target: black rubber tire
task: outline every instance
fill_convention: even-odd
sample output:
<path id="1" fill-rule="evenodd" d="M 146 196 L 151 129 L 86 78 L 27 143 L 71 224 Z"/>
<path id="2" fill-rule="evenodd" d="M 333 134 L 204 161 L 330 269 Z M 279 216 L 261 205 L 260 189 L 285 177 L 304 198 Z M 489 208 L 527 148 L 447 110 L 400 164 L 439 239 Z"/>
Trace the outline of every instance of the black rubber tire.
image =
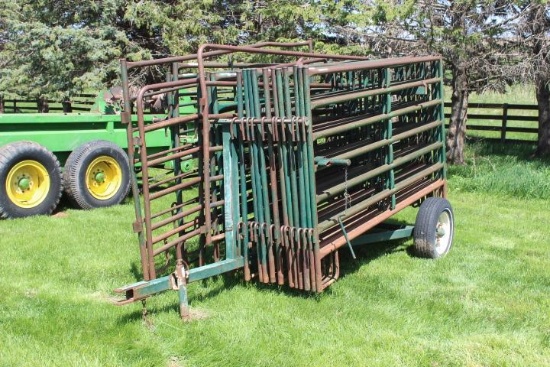
<path id="1" fill-rule="evenodd" d="M 39 144 L 31 141 L 21 141 L 8 144 L 0 148 L 0 218 L 15 218 L 26 217 L 36 215 L 48 215 L 52 213 L 58 204 L 60 200 L 62 192 L 62 182 L 60 165 L 58 160 L 54 154 Z M 10 173 L 14 174 L 13 170 L 15 169 L 19 172 L 23 172 L 25 168 L 15 166 L 27 160 L 31 165 L 28 167 L 39 167 L 44 170 L 47 175 L 48 179 L 41 181 L 30 179 L 34 188 L 49 182 L 49 187 L 42 197 L 32 199 L 36 201 L 36 205 L 27 208 L 23 203 L 27 201 L 16 202 L 8 194 L 8 189 L 12 196 L 17 195 L 12 189 L 7 186 Z"/>
<path id="2" fill-rule="evenodd" d="M 63 178 L 65 191 L 70 201 L 78 207 L 84 209 L 91 209 L 110 206 L 119 204 L 127 197 L 130 187 L 130 174 L 129 163 L 127 155 L 119 146 L 111 142 L 102 140 L 96 140 L 81 145 L 70 154 L 66 162 L 63 174 Z M 91 165 L 95 165 L 99 161 L 107 162 L 104 167 L 110 167 L 120 171 L 115 177 L 108 177 L 109 180 L 114 179 L 110 184 L 114 185 L 112 191 L 105 195 L 105 197 L 98 197 L 97 191 L 91 190 L 87 182 L 86 174 Z M 118 168 L 114 167 L 115 164 Z"/>
<path id="3" fill-rule="evenodd" d="M 426 199 L 421 205 L 417 214 L 415 225 L 413 232 L 414 244 L 414 251 L 417 256 L 434 259 L 445 256 L 451 248 L 454 234 L 454 214 L 450 203 L 444 198 L 431 197 Z M 437 232 L 439 227 L 444 231 Z"/>

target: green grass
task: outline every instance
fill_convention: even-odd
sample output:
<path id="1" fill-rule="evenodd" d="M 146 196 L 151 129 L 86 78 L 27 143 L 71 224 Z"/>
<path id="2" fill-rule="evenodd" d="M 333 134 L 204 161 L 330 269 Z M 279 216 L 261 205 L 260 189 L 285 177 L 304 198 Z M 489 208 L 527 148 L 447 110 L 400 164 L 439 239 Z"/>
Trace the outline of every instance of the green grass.
<path id="1" fill-rule="evenodd" d="M 452 178 L 452 186 L 455 191 L 465 191 L 476 192 L 480 194 L 484 193 L 501 196 L 511 196 L 515 198 L 524 199 L 536 198 L 550 200 L 550 162 L 546 159 L 539 159 L 532 156 L 536 146 L 527 144 L 504 144 L 492 143 L 481 140 L 470 140 L 465 152 L 466 166 L 453 166 L 448 169 Z"/>
<path id="2" fill-rule="evenodd" d="M 550 213 L 548 205 L 549 162 L 530 160 L 528 147 L 500 147 L 481 142 L 468 150 L 468 166 L 450 168 L 450 198 L 456 215 L 456 234 L 453 248 L 447 257 L 437 261 L 418 259 L 409 255 L 411 241 L 357 248 L 358 259 L 353 261 L 345 249 L 341 251 L 342 265 L 341 278 L 322 295 L 307 295 L 288 289 L 243 282 L 240 272 L 189 285 L 191 308 L 197 319 L 186 324 L 179 320 L 177 293 L 168 291 L 147 301 L 147 316 L 143 319 L 141 303 L 118 307 L 111 304 L 114 288 L 140 280 L 140 264 L 136 238 L 130 229 L 134 211 L 131 203 L 95 211 L 64 210 L 63 215 L 0 221 L 0 280 L 0 366 L 435 366 L 550 366 L 550 255 L 548 248 Z M 399 219 L 413 222 L 416 210 L 411 208 L 399 214 Z"/>

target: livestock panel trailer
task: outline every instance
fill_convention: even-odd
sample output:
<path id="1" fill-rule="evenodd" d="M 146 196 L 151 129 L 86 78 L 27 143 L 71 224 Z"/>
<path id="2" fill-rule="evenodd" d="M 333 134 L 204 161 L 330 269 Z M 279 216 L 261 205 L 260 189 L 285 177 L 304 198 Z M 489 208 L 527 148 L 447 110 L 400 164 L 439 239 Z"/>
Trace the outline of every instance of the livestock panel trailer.
<path id="1" fill-rule="evenodd" d="M 453 213 L 446 194 L 442 67 L 441 58 L 432 56 L 369 60 L 359 57 L 317 54 L 299 49 L 297 44 L 268 44 L 247 46 L 202 45 L 197 54 L 143 62 L 122 62 L 126 106 L 122 117 L 131 138 L 130 161 L 141 167 L 141 195 L 135 177 L 133 182 L 136 220 L 133 228 L 138 235 L 144 280 L 115 290 L 125 296 L 118 304 L 132 303 L 168 289 L 178 290 L 181 316 L 189 316 L 187 283 L 239 269 L 245 279 L 277 284 L 312 292 L 321 292 L 339 277 L 339 249 L 369 243 L 376 240 L 413 236 L 416 252 L 421 256 L 435 258 L 445 255 L 451 246 L 453 235 Z M 148 67 L 167 68 L 166 82 L 143 86 L 135 100 L 136 123 L 132 123 L 128 79 L 131 73 Z M 167 118 L 145 124 L 143 114 L 143 100 L 164 92 L 169 94 L 170 111 Z M 384 222 L 405 207 L 420 205 L 415 226 L 387 227 Z M 173 142 L 171 149 L 149 154 L 147 148 L 147 135 L 159 130 L 166 130 Z M 178 102 L 182 90 L 192 94 L 197 113 L 179 116 Z M 171 160 L 176 169 L 168 175 L 159 175 L 152 167 Z M 194 171 L 177 170 L 182 160 L 191 158 L 198 162 Z M 239 62 L 239 57 L 249 59 L 257 56 L 258 63 Z M 196 139 L 188 139 L 190 127 Z"/>

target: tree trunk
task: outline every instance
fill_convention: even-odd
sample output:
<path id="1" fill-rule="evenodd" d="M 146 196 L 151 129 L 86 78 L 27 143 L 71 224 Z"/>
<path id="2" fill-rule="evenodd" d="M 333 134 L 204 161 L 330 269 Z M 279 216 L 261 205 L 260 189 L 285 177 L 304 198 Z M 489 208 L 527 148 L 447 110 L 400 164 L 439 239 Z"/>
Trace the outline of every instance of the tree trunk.
<path id="1" fill-rule="evenodd" d="M 37 99 L 37 108 L 39 113 L 45 113 L 49 112 L 49 104 L 46 98 L 42 97 L 41 97 Z"/>
<path id="2" fill-rule="evenodd" d="M 451 164 L 464 164 L 464 149 L 466 130 L 468 102 L 468 77 L 465 64 L 460 62 L 453 67 L 452 92 L 451 102 L 452 108 L 447 139 L 447 161 Z"/>
<path id="3" fill-rule="evenodd" d="M 536 94 L 538 105 L 538 137 L 537 148 L 534 155 L 541 157 L 544 156 L 550 156 L 550 85 L 550 81 L 541 78 L 536 81 Z"/>
<path id="4" fill-rule="evenodd" d="M 534 41 L 532 50 L 536 61 L 535 66 L 535 80 L 536 96 L 538 104 L 538 140 L 535 155 L 540 157 L 545 156 L 550 156 L 550 66 L 548 49 L 549 45 L 547 38 L 547 33 L 549 29 L 549 23 L 550 19 L 547 15 L 547 7 L 543 3 L 532 6 L 529 16 Z"/>

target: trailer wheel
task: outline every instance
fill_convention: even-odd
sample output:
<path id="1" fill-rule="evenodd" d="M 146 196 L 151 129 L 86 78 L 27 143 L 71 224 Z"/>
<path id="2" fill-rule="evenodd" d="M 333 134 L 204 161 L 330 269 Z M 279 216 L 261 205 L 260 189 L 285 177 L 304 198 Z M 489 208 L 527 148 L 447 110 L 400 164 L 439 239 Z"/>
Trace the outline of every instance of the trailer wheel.
<path id="1" fill-rule="evenodd" d="M 451 248 L 454 232 L 454 218 L 452 208 L 449 202 L 445 199 L 432 197 L 425 200 L 421 205 L 416 217 L 416 221 L 413 233 L 415 253 L 421 257 L 436 259 L 445 255 Z"/>
<path id="2" fill-rule="evenodd" d="M 70 154 L 66 162 L 63 176 L 65 191 L 71 201 L 84 210 L 115 205 L 121 203 L 128 194 L 130 186 L 130 178 L 129 163 L 126 153 L 113 142 L 98 140 L 81 145 Z"/>
<path id="3" fill-rule="evenodd" d="M 9 144 L 0 149 L 0 218 L 12 218 L 51 214 L 59 202 L 62 191 L 62 185 L 60 165 L 55 155 L 39 144 L 29 141 L 22 141 Z"/>

